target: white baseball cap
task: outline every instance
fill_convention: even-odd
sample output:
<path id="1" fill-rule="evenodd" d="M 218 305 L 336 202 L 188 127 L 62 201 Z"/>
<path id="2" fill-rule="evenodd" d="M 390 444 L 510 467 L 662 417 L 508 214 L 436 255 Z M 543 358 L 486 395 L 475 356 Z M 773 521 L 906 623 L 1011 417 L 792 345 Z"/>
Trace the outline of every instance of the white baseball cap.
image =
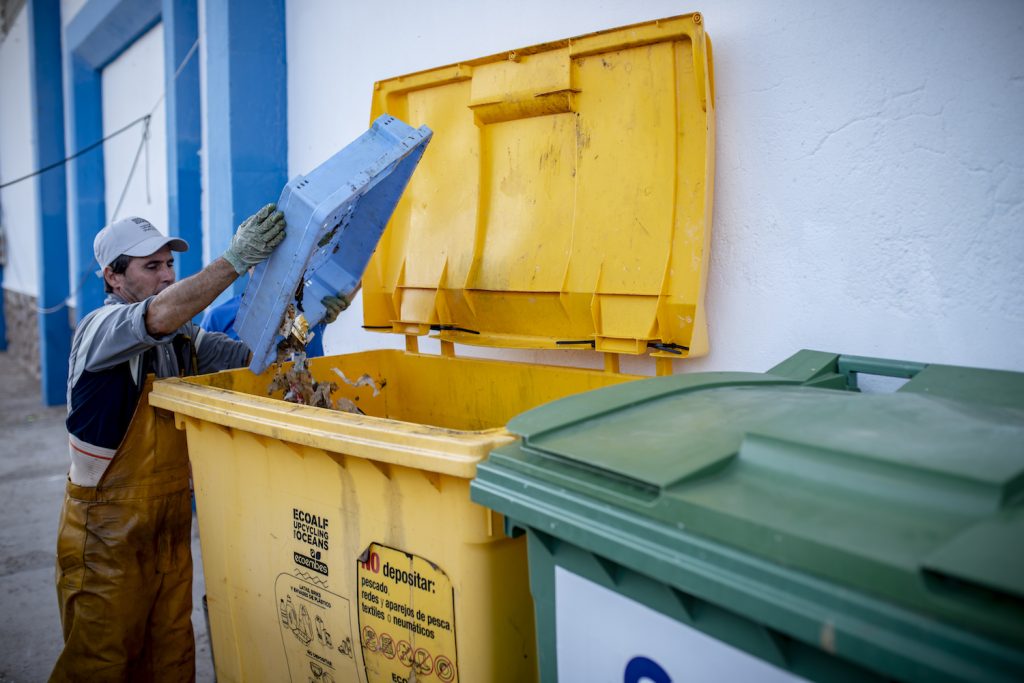
<path id="1" fill-rule="evenodd" d="M 103 269 L 122 254 L 134 257 L 149 256 L 167 245 L 174 251 L 183 252 L 188 250 L 189 244 L 184 239 L 168 237 L 162 233 L 146 219 L 132 216 L 117 221 L 103 228 L 96 236 L 94 243 L 94 253 L 97 263 L 101 266 L 96 275 L 103 278 Z"/>

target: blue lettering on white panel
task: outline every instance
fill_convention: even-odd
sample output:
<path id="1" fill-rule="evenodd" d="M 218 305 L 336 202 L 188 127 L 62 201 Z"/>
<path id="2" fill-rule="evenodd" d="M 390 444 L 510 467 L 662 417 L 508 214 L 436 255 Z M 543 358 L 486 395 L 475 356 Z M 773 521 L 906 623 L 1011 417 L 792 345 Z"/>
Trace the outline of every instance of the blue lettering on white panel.
<path id="1" fill-rule="evenodd" d="M 639 683 L 642 681 L 651 681 L 654 683 L 672 683 L 672 679 L 668 674 L 658 663 L 644 656 L 636 656 L 629 661 L 625 669 L 623 679 L 624 683 Z"/>

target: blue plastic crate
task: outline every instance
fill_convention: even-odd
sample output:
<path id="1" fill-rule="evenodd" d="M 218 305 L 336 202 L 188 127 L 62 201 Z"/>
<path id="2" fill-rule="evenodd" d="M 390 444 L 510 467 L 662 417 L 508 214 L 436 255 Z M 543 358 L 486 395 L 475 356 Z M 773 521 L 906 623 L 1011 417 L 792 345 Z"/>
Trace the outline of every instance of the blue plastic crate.
<path id="1" fill-rule="evenodd" d="M 298 176 L 285 186 L 277 204 L 287 221 L 286 237 L 267 261 L 256 267 L 242 299 L 234 329 L 254 353 L 249 368 L 259 374 L 275 361 L 279 345 L 284 339 L 281 329 L 289 304 L 304 315 L 311 328 L 322 320 L 325 310 L 320 301 L 326 296 L 354 291 L 393 212 L 433 133 L 425 126 L 415 129 L 387 114 L 378 118 L 369 130 L 306 176 Z"/>

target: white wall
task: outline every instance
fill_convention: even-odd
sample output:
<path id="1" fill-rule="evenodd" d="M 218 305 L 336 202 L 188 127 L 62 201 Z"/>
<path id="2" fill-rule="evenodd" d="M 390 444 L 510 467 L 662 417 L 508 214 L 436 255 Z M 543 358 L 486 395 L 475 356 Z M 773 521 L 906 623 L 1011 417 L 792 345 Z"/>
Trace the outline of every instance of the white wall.
<path id="1" fill-rule="evenodd" d="M 31 118 L 31 93 L 27 10 L 23 8 L 17 16 L 11 30 L 0 44 L 0 184 L 35 171 L 34 128 Z M 5 232 L 7 260 L 3 277 L 3 288 L 38 297 L 38 247 L 37 182 L 34 178 L 0 190 L 0 222 Z"/>
<path id="2" fill-rule="evenodd" d="M 366 128 L 373 80 L 599 29 L 700 9 L 714 43 L 717 101 L 717 166 L 711 261 L 707 298 L 711 352 L 707 357 L 677 364 L 677 370 L 745 369 L 762 371 L 802 347 L 896 358 L 1024 370 L 1024 110 L 1024 4 L 1016 1 L 792 2 L 711 1 L 689 9 L 673 1 L 627 2 L 433 2 L 428 14 L 418 2 L 395 2 L 385 21 L 377 6 L 317 0 L 292 0 L 287 9 L 290 174 L 305 173 Z M 362 310 L 357 305 L 326 336 L 328 353 L 386 346 L 381 336 L 359 331 Z"/>
<path id="3" fill-rule="evenodd" d="M 164 91 L 164 61 L 163 24 L 157 24 L 102 70 L 103 131 L 105 136 L 152 111 L 147 148 L 143 148 L 134 174 L 129 181 L 129 173 L 139 148 L 143 127 L 140 123 L 134 129 L 106 142 L 104 146 L 105 198 L 108 221 L 112 220 L 121 194 L 127 184 L 128 190 L 117 218 L 135 215 L 147 218 L 165 234 L 169 232 L 168 217 L 165 101 L 161 98 Z"/>
<path id="4" fill-rule="evenodd" d="M 66 27 L 67 25 L 81 9 L 85 5 L 87 0 L 61 0 L 60 6 L 62 25 Z"/>
<path id="5" fill-rule="evenodd" d="M 1010 2 L 944 2 L 776 4 L 757 12 L 751 7 L 708 12 L 708 27 L 716 41 L 718 100 L 718 167 L 709 300 L 713 354 L 693 367 L 763 369 L 795 347 L 811 347 L 859 354 L 1024 370 L 1024 292 L 1022 219 L 1024 215 L 1024 31 L 1024 3 Z"/>

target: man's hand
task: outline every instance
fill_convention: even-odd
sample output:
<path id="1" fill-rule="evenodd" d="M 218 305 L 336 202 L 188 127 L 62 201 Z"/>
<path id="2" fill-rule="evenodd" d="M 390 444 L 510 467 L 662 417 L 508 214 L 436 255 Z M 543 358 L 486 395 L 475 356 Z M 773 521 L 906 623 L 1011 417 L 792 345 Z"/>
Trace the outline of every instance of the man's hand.
<path id="1" fill-rule="evenodd" d="M 321 301 L 326 310 L 322 323 L 326 325 L 333 323 L 341 312 L 347 309 L 351 303 L 349 299 L 340 293 L 336 296 L 325 296 Z"/>
<path id="2" fill-rule="evenodd" d="M 274 203 L 269 203 L 240 225 L 232 239 L 230 246 L 222 256 L 228 261 L 240 276 L 249 268 L 267 259 L 273 250 L 285 238 L 285 222 L 283 212 L 277 211 Z"/>

